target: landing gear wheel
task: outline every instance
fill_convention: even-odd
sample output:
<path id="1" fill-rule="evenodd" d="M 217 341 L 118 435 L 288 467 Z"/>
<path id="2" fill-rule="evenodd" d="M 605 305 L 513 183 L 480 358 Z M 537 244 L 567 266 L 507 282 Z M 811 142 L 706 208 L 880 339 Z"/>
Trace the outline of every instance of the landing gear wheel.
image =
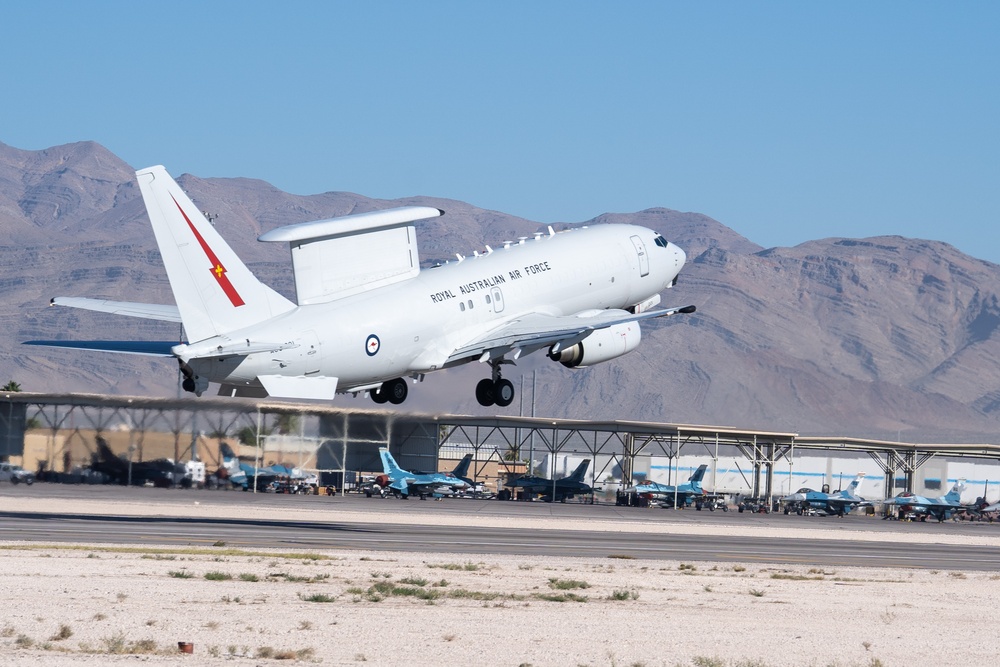
<path id="1" fill-rule="evenodd" d="M 193 378 L 185 378 L 182 382 L 182 389 L 186 392 L 190 393 L 194 393 L 196 389 L 196 384 Z"/>
<path id="2" fill-rule="evenodd" d="M 480 405 L 487 407 L 493 405 L 497 402 L 496 397 L 495 385 L 492 379 L 483 379 L 476 385 L 476 398 Z"/>
<path id="3" fill-rule="evenodd" d="M 382 390 L 387 396 L 387 400 L 394 405 L 399 405 L 405 400 L 408 394 L 408 389 L 405 379 L 398 378 L 383 385 Z"/>
<path id="4" fill-rule="evenodd" d="M 386 403 L 389 399 L 389 394 L 385 390 L 385 384 L 383 386 L 377 389 L 371 390 L 369 393 L 371 398 L 374 403 L 378 404 L 382 404 Z"/>
<path id="5" fill-rule="evenodd" d="M 497 406 L 506 407 L 510 405 L 514 398 L 515 392 L 513 384 L 509 380 L 503 379 L 498 379 L 494 385 L 494 399 Z"/>

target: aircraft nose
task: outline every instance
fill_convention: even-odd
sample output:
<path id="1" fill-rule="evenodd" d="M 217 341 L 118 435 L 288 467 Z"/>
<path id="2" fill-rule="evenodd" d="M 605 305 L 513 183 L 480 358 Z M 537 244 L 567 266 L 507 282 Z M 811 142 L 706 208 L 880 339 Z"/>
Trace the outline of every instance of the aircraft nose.
<path id="1" fill-rule="evenodd" d="M 678 246 L 672 244 L 677 259 L 680 265 L 684 265 L 686 262 L 686 255 L 685 251 Z"/>

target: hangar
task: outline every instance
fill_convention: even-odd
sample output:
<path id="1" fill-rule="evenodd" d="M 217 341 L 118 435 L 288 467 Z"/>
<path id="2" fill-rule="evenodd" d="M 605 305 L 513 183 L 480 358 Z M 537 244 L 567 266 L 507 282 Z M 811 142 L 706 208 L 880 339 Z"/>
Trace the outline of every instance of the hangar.
<path id="1" fill-rule="evenodd" d="M 221 398 L 181 399 L 72 394 L 60 395 L 5 391 L 0 398 L 0 458 L 24 457 L 23 466 L 69 470 L 74 463 L 84 462 L 93 450 L 92 435 L 115 433 L 137 461 L 158 456 L 218 463 L 218 441 L 247 429 L 256 436 L 259 456 L 283 455 L 305 467 L 334 476 L 339 489 L 357 471 L 379 471 L 377 448 L 389 446 L 404 468 L 437 470 L 444 454 L 472 452 L 474 477 L 488 468 L 515 470 L 517 461 L 541 462 L 542 473 L 557 474 L 560 460 L 568 467 L 571 457 L 593 459 L 590 481 L 641 479 L 665 472 L 668 483 L 681 479 L 684 459 L 712 460 L 706 487 L 729 492 L 726 474 L 739 481 L 740 493 L 767 498 L 790 490 L 796 480 L 795 467 L 812 455 L 868 457 L 882 475 L 882 489 L 913 491 L 916 474 L 931 461 L 948 458 L 1000 464 L 1000 444 L 919 444 L 855 438 L 800 436 L 796 433 L 746 430 L 730 427 L 627 421 L 593 421 L 514 416 L 423 415 L 260 400 Z M 33 461 L 25 445 L 30 439 L 35 443 Z M 786 487 L 776 483 L 776 476 L 788 481 Z M 854 477 L 855 470 L 838 475 Z M 999 469 L 993 483 L 1000 483 Z"/>

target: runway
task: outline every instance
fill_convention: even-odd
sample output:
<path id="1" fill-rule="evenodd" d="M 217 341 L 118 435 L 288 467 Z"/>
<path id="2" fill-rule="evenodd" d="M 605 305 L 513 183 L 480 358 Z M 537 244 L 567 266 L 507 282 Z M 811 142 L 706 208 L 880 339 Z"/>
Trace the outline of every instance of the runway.
<path id="1" fill-rule="evenodd" d="M 629 508 L 606 505 L 527 503 L 456 499 L 432 501 L 381 499 L 354 495 L 333 498 L 229 492 L 37 484 L 31 487 L 0 487 L 0 533 L 5 541 L 147 545 L 208 546 L 224 542 L 227 547 L 253 549 L 280 548 L 340 550 L 406 551 L 473 555 L 482 554 L 650 559 L 831 566 L 857 566 L 977 571 L 1000 568 L 1000 549 L 995 545 L 1000 525 L 960 522 L 905 524 L 861 516 L 833 518 Z M 99 505 L 112 508 L 93 513 L 79 508 Z M 966 544 L 942 543 L 944 537 Z"/>

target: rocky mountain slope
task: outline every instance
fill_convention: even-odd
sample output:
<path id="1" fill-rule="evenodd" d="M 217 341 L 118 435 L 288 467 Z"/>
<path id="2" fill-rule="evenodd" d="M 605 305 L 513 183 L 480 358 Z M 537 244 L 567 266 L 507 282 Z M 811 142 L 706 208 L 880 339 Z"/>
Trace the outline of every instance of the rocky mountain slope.
<path id="1" fill-rule="evenodd" d="M 689 260 L 678 285 L 663 296 L 666 305 L 697 304 L 697 314 L 644 325 L 641 348 L 621 359 L 586 370 L 568 370 L 537 354 L 522 360 L 506 375 L 525 390 L 509 411 L 575 418 L 634 419 L 923 441 L 996 441 L 1000 428 L 1000 266 L 970 257 L 941 242 L 894 237 L 816 240 L 791 248 L 764 249 L 704 215 L 652 208 L 633 214 L 605 214 L 587 223 L 628 222 L 655 228 L 687 251 Z M 27 390 L 175 395 L 177 374 L 173 362 L 118 355 L 25 348 L 18 342 L 34 338 L 172 338 L 180 335 L 176 326 L 45 306 L 51 296 L 74 295 L 168 303 L 173 301 L 131 168 L 101 146 L 88 142 L 26 152 L 0 144 L 0 283 L 4 292 L 0 315 L 8 334 L 0 342 L 0 379 L 15 379 Z M 202 179 L 184 174 L 177 179 L 202 209 L 216 215 L 220 232 L 263 280 L 289 296 L 293 290 L 286 247 L 254 241 L 261 232 L 285 224 L 407 204 L 426 204 L 444 209 L 448 215 L 418 226 L 421 257 L 427 264 L 539 231 L 539 224 L 461 202 L 422 197 L 383 201 L 343 192 L 298 197 L 252 179 Z M 409 410 L 483 413 L 471 395 L 475 383 L 486 371 L 475 364 L 432 376 L 410 393 Z M 343 398 L 344 405 L 372 406 L 362 399 Z"/>

